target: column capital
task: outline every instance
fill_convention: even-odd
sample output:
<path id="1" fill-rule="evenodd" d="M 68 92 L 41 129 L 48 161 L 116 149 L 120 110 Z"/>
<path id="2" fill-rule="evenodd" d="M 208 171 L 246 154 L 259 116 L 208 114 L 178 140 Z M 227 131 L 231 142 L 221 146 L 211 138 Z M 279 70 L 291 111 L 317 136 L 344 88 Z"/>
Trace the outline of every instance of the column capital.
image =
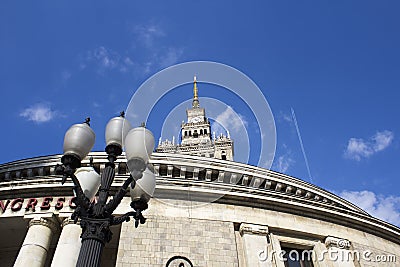
<path id="1" fill-rule="evenodd" d="M 64 228 L 64 226 L 71 224 L 75 224 L 78 225 L 80 224 L 80 220 L 79 219 L 77 223 L 73 222 L 75 221 L 69 217 L 66 218 L 64 218 L 61 224 L 61 227 Z"/>
<path id="2" fill-rule="evenodd" d="M 347 239 L 330 236 L 327 236 L 325 240 L 325 245 L 328 249 L 332 247 L 335 247 L 341 249 L 350 249 L 351 245 L 351 242 Z"/>
<path id="3" fill-rule="evenodd" d="M 58 232 L 60 228 L 59 224 L 55 219 L 51 218 L 37 217 L 39 218 L 32 218 L 29 222 L 29 227 L 33 226 L 34 225 L 40 225 L 45 226 L 51 229 L 53 233 L 54 233 Z"/>
<path id="4" fill-rule="evenodd" d="M 41 214 L 45 216 L 36 216 L 30 219 L 29 223 L 29 227 L 24 240 L 14 264 L 14 267 L 37 266 L 44 266 L 49 249 L 53 234 L 59 229 L 59 224 L 54 218 L 50 216 L 46 217 L 46 214 Z"/>
<path id="5" fill-rule="evenodd" d="M 253 224 L 242 223 L 240 226 L 239 231 L 242 236 L 245 234 L 262 235 L 267 235 L 269 232 L 268 226 Z"/>

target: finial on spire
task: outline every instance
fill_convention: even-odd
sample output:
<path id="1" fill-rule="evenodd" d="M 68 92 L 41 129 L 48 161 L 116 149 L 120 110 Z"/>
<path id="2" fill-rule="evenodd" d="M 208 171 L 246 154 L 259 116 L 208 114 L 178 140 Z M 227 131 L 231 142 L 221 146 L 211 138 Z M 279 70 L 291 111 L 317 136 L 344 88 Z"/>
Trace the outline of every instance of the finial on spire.
<path id="1" fill-rule="evenodd" d="M 195 75 L 194 78 L 194 82 L 193 95 L 194 93 L 192 105 L 193 108 L 197 108 L 199 107 L 198 92 L 197 83 L 197 79 Z"/>

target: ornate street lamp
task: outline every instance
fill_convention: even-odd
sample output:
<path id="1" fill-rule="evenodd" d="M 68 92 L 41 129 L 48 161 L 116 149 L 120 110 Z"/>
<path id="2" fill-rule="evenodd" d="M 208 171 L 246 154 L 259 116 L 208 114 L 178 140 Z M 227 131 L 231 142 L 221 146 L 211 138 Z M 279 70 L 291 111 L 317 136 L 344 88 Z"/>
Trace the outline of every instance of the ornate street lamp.
<path id="1" fill-rule="evenodd" d="M 124 117 L 123 111 L 120 117 L 113 118 L 108 122 L 105 133 L 106 141 L 106 146 L 105 150 L 108 155 L 108 161 L 105 168 L 100 176 L 92 167 L 81 167 L 81 162 L 89 153 L 95 143 L 95 135 L 89 124 L 89 117 L 84 123 L 71 126 L 65 135 L 63 148 L 64 152 L 62 159 L 64 176 L 62 180 L 63 184 L 67 178 L 71 178 L 74 184 L 75 203 L 77 207 L 72 216 L 76 223 L 79 217 L 82 230 L 82 244 L 76 267 L 83 267 L 91 266 L 95 267 L 100 265 L 101 254 L 105 244 L 111 240 L 112 233 L 109 226 L 120 224 L 125 221 L 129 221 L 132 216 L 135 221 L 135 227 L 146 222 L 141 212 L 149 207 L 147 203 L 154 193 L 155 185 L 155 176 L 148 162 L 151 154 L 154 149 L 154 138 L 152 133 L 143 126 L 132 129 L 129 123 Z M 130 172 L 130 176 L 124 183 L 111 200 L 108 200 L 111 186 L 115 175 L 115 161 L 122 153 L 123 147 L 125 147 L 128 168 Z M 131 203 L 132 211 L 118 217 L 112 214 L 127 193 L 128 187 L 130 187 Z M 97 191 L 98 197 L 97 202 L 92 201 Z"/>

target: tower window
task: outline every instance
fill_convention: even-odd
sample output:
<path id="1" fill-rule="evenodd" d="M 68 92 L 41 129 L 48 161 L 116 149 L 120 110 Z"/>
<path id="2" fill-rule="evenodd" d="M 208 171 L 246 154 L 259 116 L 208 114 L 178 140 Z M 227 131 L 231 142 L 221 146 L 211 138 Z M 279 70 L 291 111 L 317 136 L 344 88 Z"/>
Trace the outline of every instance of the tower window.
<path id="1" fill-rule="evenodd" d="M 181 170 L 178 168 L 174 166 L 172 172 L 172 177 L 180 177 Z"/>
<path id="2" fill-rule="evenodd" d="M 186 137 L 188 133 L 187 132 L 186 130 L 184 134 Z"/>
<path id="3" fill-rule="evenodd" d="M 203 135 L 203 131 L 204 130 L 200 129 L 200 135 Z"/>
<path id="4" fill-rule="evenodd" d="M 224 160 L 226 160 L 227 159 L 226 154 L 225 150 L 224 152 L 223 150 L 221 154 L 221 159 Z"/>
<path id="5" fill-rule="evenodd" d="M 196 139 L 198 136 L 197 129 L 196 131 L 195 129 L 193 135 Z"/>
<path id="6" fill-rule="evenodd" d="M 207 170 L 203 169 L 199 171 L 198 175 L 198 179 L 201 180 L 205 180 L 206 172 L 206 171 Z"/>
<path id="7" fill-rule="evenodd" d="M 204 129 L 204 134 L 207 135 L 207 129 Z"/>
<path id="8" fill-rule="evenodd" d="M 211 177 L 211 181 L 216 181 L 214 180 L 218 179 L 219 171 L 217 170 L 212 170 Z"/>
<path id="9" fill-rule="evenodd" d="M 167 176 L 167 166 L 162 164 L 163 165 L 160 165 L 159 171 L 159 175 L 162 176 Z"/>
<path id="10" fill-rule="evenodd" d="M 189 131 L 189 136 L 191 136 L 191 131 Z"/>

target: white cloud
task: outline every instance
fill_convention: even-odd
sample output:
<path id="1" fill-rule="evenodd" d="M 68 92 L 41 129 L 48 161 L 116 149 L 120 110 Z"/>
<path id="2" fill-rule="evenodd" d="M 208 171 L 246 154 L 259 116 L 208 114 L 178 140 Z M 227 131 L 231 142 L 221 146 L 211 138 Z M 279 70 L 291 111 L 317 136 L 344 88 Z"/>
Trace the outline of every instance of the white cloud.
<path id="1" fill-rule="evenodd" d="M 274 160 L 274 169 L 275 169 L 279 172 L 283 173 L 287 172 L 287 170 L 296 162 L 288 155 L 281 155 L 283 156 L 279 156 L 275 162 Z"/>
<path id="2" fill-rule="evenodd" d="M 125 57 L 124 62 L 125 64 L 129 66 L 132 65 L 133 65 L 133 61 L 128 57 Z"/>
<path id="3" fill-rule="evenodd" d="M 148 74 L 151 70 L 152 64 L 153 66 L 152 62 L 145 62 L 147 63 L 143 64 L 142 69 L 144 74 Z"/>
<path id="4" fill-rule="evenodd" d="M 176 64 L 183 55 L 183 50 L 181 47 L 177 47 L 166 44 L 163 38 L 168 35 L 163 28 L 158 24 L 153 23 L 149 23 L 145 25 L 136 25 L 132 31 L 134 35 L 135 41 L 135 49 L 137 43 L 143 46 L 139 49 L 143 59 L 141 63 L 139 62 L 138 66 L 142 73 L 146 74 L 150 72 L 158 69 L 163 68 Z"/>
<path id="5" fill-rule="evenodd" d="M 381 151 L 387 148 L 392 142 L 394 138 L 394 133 L 390 131 L 386 130 L 381 132 L 378 132 L 368 140 L 366 140 L 359 138 L 352 138 L 348 141 L 348 145 L 344 153 L 344 157 L 358 161 L 359 161 L 363 158 L 367 158 L 371 156 L 377 152 Z"/>
<path id="6" fill-rule="evenodd" d="M 49 104 L 43 103 L 39 103 L 23 110 L 20 114 L 20 116 L 37 123 L 42 123 L 47 122 L 51 120 L 56 116 L 56 112 L 51 109 Z"/>
<path id="7" fill-rule="evenodd" d="M 394 136 L 393 132 L 385 130 L 386 131 L 381 132 L 377 132 L 375 136 L 373 136 L 374 144 L 374 151 L 379 152 L 377 151 L 381 151 L 388 147 L 391 143 L 394 137 Z"/>
<path id="8" fill-rule="evenodd" d="M 362 157 L 366 158 L 371 156 L 374 152 L 370 144 L 369 144 L 362 139 L 352 138 L 351 138 L 348 143 L 347 150 L 346 148 L 345 155 L 346 157 L 359 161 L 360 161 Z"/>
<path id="9" fill-rule="evenodd" d="M 167 53 L 161 57 L 159 61 L 160 63 L 160 67 L 163 68 L 170 66 L 177 63 L 179 59 L 183 53 L 183 49 L 181 49 L 169 48 Z"/>
<path id="10" fill-rule="evenodd" d="M 293 122 L 291 114 L 287 114 L 287 113 L 281 111 L 279 114 L 278 118 L 284 121 L 291 123 Z"/>
<path id="11" fill-rule="evenodd" d="M 101 46 L 87 52 L 86 57 L 83 62 L 80 63 L 80 70 L 86 69 L 89 64 L 90 63 L 94 64 L 97 68 L 97 69 L 101 74 L 107 70 L 118 70 L 123 73 L 127 72 L 131 69 L 134 64 L 133 60 L 128 56 L 123 57 L 117 52 L 111 49 L 107 48 L 103 46 Z"/>
<path id="12" fill-rule="evenodd" d="M 91 51 L 89 51 L 88 55 L 88 59 L 91 60 L 95 60 L 104 68 L 111 68 L 109 69 L 115 68 L 118 64 L 121 58 L 119 54 L 109 49 L 107 49 L 103 46 L 101 46 Z"/>
<path id="13" fill-rule="evenodd" d="M 215 122 L 212 125 L 212 130 L 218 134 L 223 133 L 227 130 L 231 132 L 239 132 L 248 125 L 248 123 L 245 118 L 241 115 L 237 113 L 229 106 L 224 110 L 224 111 L 215 118 Z"/>
<path id="14" fill-rule="evenodd" d="M 64 70 L 63 72 L 62 70 L 61 76 L 62 80 L 64 83 L 68 81 L 71 77 L 72 76 L 71 72 L 70 72 L 66 70 Z"/>
<path id="15" fill-rule="evenodd" d="M 149 24 L 147 25 L 136 25 L 133 30 L 136 36 L 136 39 L 144 45 L 145 47 L 150 48 L 154 47 L 154 42 L 156 38 L 165 36 L 165 34 L 163 30 L 162 30 L 160 26 L 153 24 Z"/>
<path id="16" fill-rule="evenodd" d="M 289 169 L 295 162 L 294 158 L 293 160 L 292 152 L 285 143 L 282 145 L 284 153 L 278 157 L 275 157 L 274 161 L 273 162 L 272 168 L 282 173 L 286 173 Z"/>
<path id="17" fill-rule="evenodd" d="M 87 51 L 84 55 L 80 57 L 79 68 L 80 70 L 84 70 L 90 67 L 94 67 L 99 74 L 103 74 L 107 71 L 118 71 L 122 73 L 147 74 L 175 64 L 179 61 L 183 54 L 183 50 L 182 48 L 169 45 L 162 42 L 162 38 L 166 36 L 166 34 L 160 26 L 151 23 L 147 25 L 136 25 L 131 32 L 133 33 L 132 40 L 133 45 L 123 51 L 115 51 L 104 46 L 100 46 L 94 49 Z"/>
<path id="18" fill-rule="evenodd" d="M 93 103 L 92 101 L 92 106 L 95 108 L 100 108 L 101 106 L 98 102 L 94 101 Z"/>
<path id="19" fill-rule="evenodd" d="M 339 194 L 339 196 L 355 204 L 373 216 L 398 226 L 400 226 L 400 197 L 396 196 L 389 196 L 377 195 L 373 192 L 369 191 L 344 191 Z"/>

